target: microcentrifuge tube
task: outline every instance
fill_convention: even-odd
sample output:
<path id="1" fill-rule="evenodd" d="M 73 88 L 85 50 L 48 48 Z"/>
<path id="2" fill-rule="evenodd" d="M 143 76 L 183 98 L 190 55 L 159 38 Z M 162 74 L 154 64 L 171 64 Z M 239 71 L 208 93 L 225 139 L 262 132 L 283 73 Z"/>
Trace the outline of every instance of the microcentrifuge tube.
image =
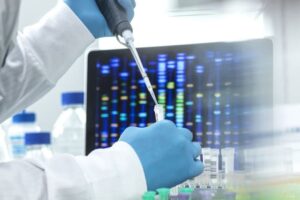
<path id="1" fill-rule="evenodd" d="M 195 189 L 191 196 L 191 200 L 212 200 L 213 198 L 212 190 L 208 189 L 203 189 L 197 188 L 199 189 Z"/>
<path id="2" fill-rule="evenodd" d="M 210 177 L 211 179 L 211 148 L 202 148 L 202 156 L 203 160 L 204 170 L 203 174 L 201 178 L 201 184 L 202 182 L 201 187 L 203 187 L 210 186 L 211 184 Z"/>
<path id="3" fill-rule="evenodd" d="M 176 195 L 170 195 L 169 198 L 169 200 L 178 200 L 178 196 Z"/>
<path id="4" fill-rule="evenodd" d="M 178 200 L 189 200 L 190 198 L 190 194 L 178 194 Z"/>
<path id="5" fill-rule="evenodd" d="M 224 169 L 225 173 L 225 174 L 232 173 L 234 170 L 234 156 L 235 152 L 234 148 L 223 148 L 222 150 L 221 148 L 222 162 L 222 169 Z"/>
<path id="6" fill-rule="evenodd" d="M 222 185 L 226 185 L 228 182 L 228 178 L 229 174 L 233 173 L 234 171 L 234 157 L 235 151 L 234 153 L 234 148 L 223 148 L 222 150 L 221 148 L 222 165 L 222 170 L 220 172 L 220 181 L 218 181 L 222 183 Z"/>
<path id="7" fill-rule="evenodd" d="M 219 149 L 211 149 L 211 168 L 210 179 L 212 183 L 213 186 L 218 186 L 219 178 Z"/>

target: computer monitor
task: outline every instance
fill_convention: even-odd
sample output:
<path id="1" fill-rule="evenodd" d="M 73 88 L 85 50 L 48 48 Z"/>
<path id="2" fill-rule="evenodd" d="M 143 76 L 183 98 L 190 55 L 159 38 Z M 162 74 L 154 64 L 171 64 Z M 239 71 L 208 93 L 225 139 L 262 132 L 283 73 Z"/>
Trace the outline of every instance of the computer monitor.
<path id="1" fill-rule="evenodd" d="M 159 103 L 165 106 L 166 114 L 165 118 L 172 121 L 179 127 L 184 127 L 190 129 L 194 135 L 194 140 L 199 142 L 205 147 L 221 148 L 226 147 L 234 147 L 248 143 L 248 134 L 254 130 L 256 110 L 270 106 L 273 101 L 272 83 L 273 77 L 273 51 L 272 42 L 267 39 L 238 42 L 226 42 L 141 48 L 137 49 L 155 90 Z M 87 91 L 87 110 L 86 147 L 87 153 L 97 148 L 106 148 L 116 142 L 126 127 L 132 126 L 145 127 L 155 122 L 154 103 L 147 91 L 136 64 L 129 50 L 124 49 L 116 50 L 102 50 L 90 52 L 88 56 Z"/>

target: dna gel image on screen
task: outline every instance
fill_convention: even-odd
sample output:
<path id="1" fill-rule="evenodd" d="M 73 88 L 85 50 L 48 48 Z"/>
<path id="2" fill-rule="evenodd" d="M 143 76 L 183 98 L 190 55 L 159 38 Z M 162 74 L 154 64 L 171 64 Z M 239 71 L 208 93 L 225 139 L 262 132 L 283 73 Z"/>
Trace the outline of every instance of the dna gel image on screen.
<path id="1" fill-rule="evenodd" d="M 184 127 L 189 129 L 193 132 L 195 141 L 199 141 L 203 147 L 219 148 L 224 147 L 234 147 L 247 144 L 251 139 L 250 133 L 255 125 L 255 110 L 272 105 L 272 43 L 268 40 L 254 40 L 245 42 L 200 44 L 143 48 L 138 49 L 144 66 L 154 88 L 160 104 L 164 105 L 166 113 L 165 118 L 172 121 L 179 127 Z M 88 59 L 87 131 L 87 150 L 90 151 L 96 148 L 103 148 L 108 147 L 115 143 L 126 127 L 131 126 L 146 127 L 155 122 L 154 103 L 149 95 L 137 67 L 128 49 L 117 50 L 95 51 L 90 53 Z"/>

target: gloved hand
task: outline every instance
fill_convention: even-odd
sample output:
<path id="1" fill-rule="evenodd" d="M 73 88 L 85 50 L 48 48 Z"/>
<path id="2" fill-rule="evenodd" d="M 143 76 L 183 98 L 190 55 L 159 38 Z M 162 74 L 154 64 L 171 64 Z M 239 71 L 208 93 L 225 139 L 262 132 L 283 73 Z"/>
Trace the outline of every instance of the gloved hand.
<path id="1" fill-rule="evenodd" d="M 101 13 L 97 5 L 96 0 L 64 0 L 64 1 L 73 11 L 93 35 L 96 38 L 111 36 L 112 36 L 112 34 L 107 24 L 105 19 Z M 126 9 L 128 15 L 128 19 L 131 21 L 134 15 L 135 0 L 118 0 L 117 1 L 122 7 Z"/>
<path id="2" fill-rule="evenodd" d="M 124 141 L 131 145 L 137 154 L 142 164 L 146 179 L 148 190 L 154 190 L 161 187 L 172 187 L 188 179 L 199 175 L 203 170 L 203 165 L 200 161 L 196 161 L 195 158 L 199 156 L 201 149 L 199 144 L 197 145 L 191 142 L 192 138 L 192 134 L 189 130 L 181 128 L 177 128 L 174 123 L 166 120 L 156 123 L 146 128 L 141 128 L 131 127 L 127 128 L 121 136 L 119 141 Z"/>

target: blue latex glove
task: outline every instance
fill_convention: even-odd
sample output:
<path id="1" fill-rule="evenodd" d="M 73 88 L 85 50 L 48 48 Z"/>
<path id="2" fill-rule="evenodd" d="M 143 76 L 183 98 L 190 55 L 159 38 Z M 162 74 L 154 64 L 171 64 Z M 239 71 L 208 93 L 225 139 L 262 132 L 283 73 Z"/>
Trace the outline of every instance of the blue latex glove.
<path id="1" fill-rule="evenodd" d="M 121 136 L 119 141 L 124 141 L 131 145 L 136 152 L 142 164 L 146 179 L 148 190 L 155 190 L 162 187 L 172 187 L 188 179 L 199 175 L 203 170 L 203 165 L 200 160 L 199 162 L 194 159 L 199 156 L 201 151 L 200 144 L 192 143 L 192 134 L 189 130 L 181 128 L 177 128 L 174 123 L 166 120 L 156 123 L 146 128 L 141 128 L 131 127 L 127 128 Z"/>
<path id="2" fill-rule="evenodd" d="M 64 0 L 64 1 L 73 11 L 93 35 L 96 38 L 112 36 L 112 34 L 107 24 L 105 19 L 98 8 L 98 7 L 95 0 Z M 128 15 L 128 19 L 131 21 L 134 15 L 135 0 L 117 0 L 118 3 L 126 9 Z"/>

